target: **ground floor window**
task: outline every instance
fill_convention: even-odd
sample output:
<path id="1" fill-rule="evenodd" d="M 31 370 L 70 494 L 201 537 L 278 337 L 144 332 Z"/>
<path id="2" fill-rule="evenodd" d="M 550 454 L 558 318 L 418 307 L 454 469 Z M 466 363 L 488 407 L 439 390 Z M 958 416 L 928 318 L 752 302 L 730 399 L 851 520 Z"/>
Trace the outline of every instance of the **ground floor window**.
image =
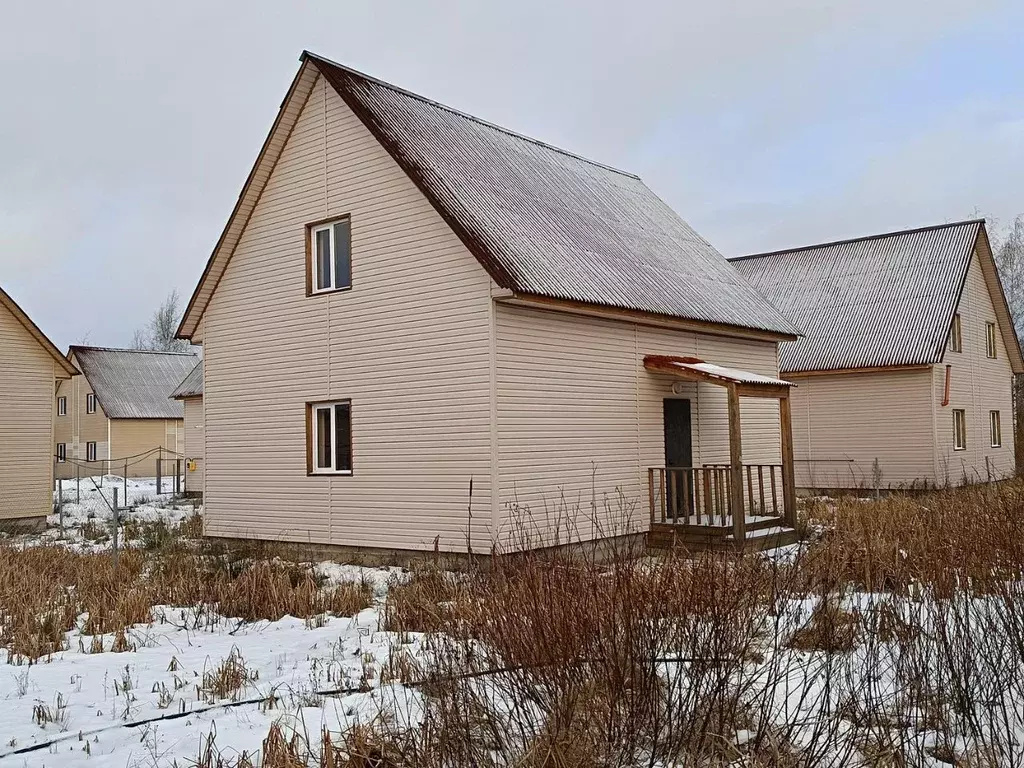
<path id="1" fill-rule="evenodd" d="M 307 422 L 307 457 L 308 471 L 313 474 L 352 474 L 351 415 L 351 401 L 338 401 L 336 402 L 314 403 L 308 405 Z"/>
<path id="2" fill-rule="evenodd" d="M 990 427 L 991 447 L 1001 447 L 1001 432 L 1000 413 L 998 410 L 990 411 Z"/>
<path id="3" fill-rule="evenodd" d="M 965 450 L 967 446 L 967 436 L 965 411 L 962 409 L 953 409 L 954 450 Z"/>
<path id="4" fill-rule="evenodd" d="M 91 462 L 96 461 L 97 457 L 97 442 L 87 442 L 86 447 L 86 460 Z"/>
<path id="5" fill-rule="evenodd" d="M 56 458 L 57 462 L 62 463 L 66 461 L 66 443 L 58 443 L 56 446 Z"/>

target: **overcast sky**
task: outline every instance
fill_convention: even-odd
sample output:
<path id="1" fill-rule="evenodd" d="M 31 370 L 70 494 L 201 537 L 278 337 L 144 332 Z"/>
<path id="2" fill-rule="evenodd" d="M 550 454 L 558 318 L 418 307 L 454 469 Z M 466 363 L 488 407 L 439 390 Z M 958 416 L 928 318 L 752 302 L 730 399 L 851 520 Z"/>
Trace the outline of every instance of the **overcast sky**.
<path id="1" fill-rule="evenodd" d="M 294 74 L 304 48 L 503 125 L 637 174 L 726 256 L 964 218 L 977 209 L 1004 221 L 1024 210 L 1024 3 L 994 0 L 766 0 L 630 2 L 540 0 L 431 2 L 423 0 L 189 2 L 4 2 L 0 44 L 0 283 L 62 348 L 84 338 L 97 345 L 125 345 L 170 288 L 189 297 Z"/>

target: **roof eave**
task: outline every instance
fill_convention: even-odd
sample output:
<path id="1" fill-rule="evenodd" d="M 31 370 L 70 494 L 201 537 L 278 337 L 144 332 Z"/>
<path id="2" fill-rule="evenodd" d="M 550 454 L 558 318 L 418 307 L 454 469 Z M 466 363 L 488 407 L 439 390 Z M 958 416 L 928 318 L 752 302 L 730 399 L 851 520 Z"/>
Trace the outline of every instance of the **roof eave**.
<path id="1" fill-rule="evenodd" d="M 495 301 L 506 304 L 531 307 L 633 322 L 640 324 L 715 335 L 773 342 L 796 341 L 802 334 L 777 330 L 731 325 L 602 304 L 579 301 L 513 290 L 508 296 L 495 297 Z"/>
<path id="2" fill-rule="evenodd" d="M 64 356 L 56 346 L 31 319 L 10 295 L 0 288 L 0 304 L 6 307 L 31 335 L 52 357 L 69 377 L 79 375 L 80 371 Z"/>
<path id="3" fill-rule="evenodd" d="M 187 305 L 174 337 L 190 341 L 227 264 L 226 260 L 215 278 L 212 271 L 222 257 L 229 260 L 237 243 L 237 236 L 243 231 L 282 152 L 315 82 L 315 76 L 308 83 L 308 87 L 303 94 L 301 86 L 305 84 L 311 68 L 315 69 L 305 51 L 300 58 L 301 65 L 290 85 L 268 134 L 239 194 L 231 213 Z M 296 110 L 288 112 L 298 94 L 303 102 Z M 235 225 L 242 214 L 243 208 L 248 208 L 241 226 L 236 229 Z M 285 134 L 278 147 L 274 147 L 274 141 L 282 130 Z M 256 183 L 261 170 L 267 166 L 265 175 L 260 183 Z M 211 279 L 215 282 L 207 289 L 207 284 Z"/>

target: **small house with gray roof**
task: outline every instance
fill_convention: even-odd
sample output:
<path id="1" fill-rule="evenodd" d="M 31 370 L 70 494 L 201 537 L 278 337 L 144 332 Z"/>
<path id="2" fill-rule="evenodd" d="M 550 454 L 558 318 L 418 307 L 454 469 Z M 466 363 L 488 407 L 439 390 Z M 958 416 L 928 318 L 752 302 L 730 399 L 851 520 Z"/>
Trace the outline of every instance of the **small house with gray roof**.
<path id="1" fill-rule="evenodd" d="M 58 477 L 107 473 L 124 474 L 126 468 L 128 477 L 154 477 L 157 473 L 157 458 L 183 457 L 184 408 L 180 400 L 171 399 L 171 394 L 198 362 L 197 354 L 76 346 L 71 346 L 66 358 L 84 374 L 61 383 L 56 392 L 57 404 L 54 425 L 55 454 Z"/>
<path id="2" fill-rule="evenodd" d="M 778 343 L 797 339 L 799 329 L 636 176 L 509 130 L 306 52 L 277 117 L 184 313 L 178 335 L 204 347 L 204 532 L 213 536 L 279 540 L 388 552 L 480 552 L 549 546 L 649 532 L 656 543 L 679 541 L 726 546 L 787 536 L 794 512 L 788 382 L 778 375 Z"/>
<path id="3" fill-rule="evenodd" d="M 852 239 L 738 258 L 731 263 L 805 334 L 779 346 L 779 374 L 796 384 L 792 399 L 796 485 L 806 489 L 896 488 L 946 486 L 1006 477 L 1015 471 L 1015 442 L 1012 395 L 1012 376 L 1024 372 L 1024 363 L 983 220 L 972 220 Z"/>

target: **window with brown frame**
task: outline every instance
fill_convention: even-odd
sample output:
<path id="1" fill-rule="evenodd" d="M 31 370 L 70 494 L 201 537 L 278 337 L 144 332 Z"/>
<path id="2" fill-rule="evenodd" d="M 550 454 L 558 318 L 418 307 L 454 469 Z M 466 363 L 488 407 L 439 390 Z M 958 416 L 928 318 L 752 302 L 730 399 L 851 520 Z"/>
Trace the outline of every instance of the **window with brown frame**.
<path id="1" fill-rule="evenodd" d="M 307 248 L 309 273 L 307 277 L 307 286 L 309 295 L 349 289 L 352 285 L 351 236 L 351 221 L 349 217 L 346 217 L 307 226 Z"/>
<path id="2" fill-rule="evenodd" d="M 986 353 L 988 358 L 995 359 L 997 356 L 996 333 L 996 324 L 992 322 L 986 322 Z"/>
<path id="3" fill-rule="evenodd" d="M 1001 447 L 1001 422 L 1000 411 L 996 410 L 992 410 L 990 413 L 990 443 L 991 447 Z"/>
<path id="4" fill-rule="evenodd" d="M 953 409 L 954 450 L 965 450 L 967 446 L 967 435 L 965 410 L 961 409 Z"/>
<path id="5" fill-rule="evenodd" d="M 949 334 L 949 350 L 955 352 L 962 352 L 962 328 L 960 315 L 958 313 L 954 315 Z"/>
<path id="6" fill-rule="evenodd" d="M 352 475 L 351 400 L 307 404 L 307 469 L 310 474 L 323 474 Z"/>

